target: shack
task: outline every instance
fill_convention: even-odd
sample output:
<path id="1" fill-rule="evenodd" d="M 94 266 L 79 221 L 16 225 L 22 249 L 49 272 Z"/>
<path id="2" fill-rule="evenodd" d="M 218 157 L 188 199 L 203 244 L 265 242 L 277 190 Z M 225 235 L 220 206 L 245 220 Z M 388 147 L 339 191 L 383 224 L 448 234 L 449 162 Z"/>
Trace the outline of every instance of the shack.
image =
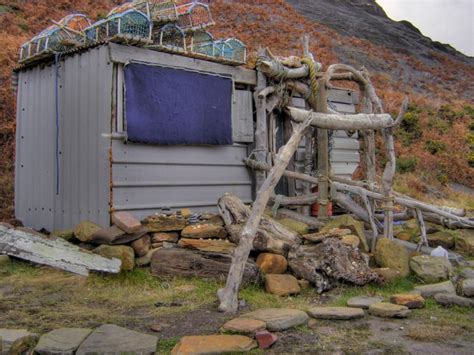
<path id="1" fill-rule="evenodd" d="M 101 43 L 73 50 L 55 58 L 18 67 L 15 193 L 15 214 L 24 224 L 34 228 L 51 230 L 72 227 L 84 219 L 109 227 L 111 211 L 128 211 L 140 219 L 163 209 L 190 208 L 195 211 L 215 211 L 218 198 L 227 192 L 235 194 L 244 202 L 252 202 L 256 191 L 252 172 L 243 161 L 254 151 L 255 112 L 254 93 L 258 78 L 255 70 L 115 43 Z M 330 157 L 333 174 L 350 177 L 359 163 L 359 144 L 356 134 L 350 137 L 343 131 L 336 131 L 332 136 Z M 342 113 L 355 113 L 356 92 L 343 90 L 329 90 L 329 106 Z M 301 194 L 303 189 L 296 182 L 286 179 L 279 187 L 291 196 Z M 289 167 L 296 171 L 304 170 L 304 141 Z M 294 96 L 292 106 L 305 108 L 305 99 Z M 285 144 L 284 134 L 277 146 Z"/>

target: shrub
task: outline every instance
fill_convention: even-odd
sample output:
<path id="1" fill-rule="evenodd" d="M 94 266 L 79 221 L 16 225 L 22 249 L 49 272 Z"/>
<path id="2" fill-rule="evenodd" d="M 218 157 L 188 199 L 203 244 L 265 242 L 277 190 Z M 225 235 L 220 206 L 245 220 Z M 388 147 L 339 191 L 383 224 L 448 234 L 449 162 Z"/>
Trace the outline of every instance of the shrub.
<path id="1" fill-rule="evenodd" d="M 471 151 L 468 156 L 468 163 L 470 167 L 474 168 L 474 151 Z"/>
<path id="2" fill-rule="evenodd" d="M 464 112 L 462 111 L 458 112 L 453 109 L 452 106 L 448 105 L 442 105 L 438 111 L 438 117 L 451 123 L 456 120 L 464 117 Z"/>
<path id="3" fill-rule="evenodd" d="M 421 111 L 418 107 L 414 106 L 410 106 L 404 117 L 404 118 L 399 128 L 396 133 L 397 138 L 401 139 L 402 143 L 409 144 L 416 139 L 422 138 L 422 132 L 421 128 L 419 115 Z"/>
<path id="4" fill-rule="evenodd" d="M 435 129 L 437 130 L 439 134 L 447 134 L 450 128 L 450 124 L 448 122 L 444 121 L 438 117 L 434 116 L 435 117 L 431 117 L 428 122 L 428 127 L 431 128 Z"/>
<path id="5" fill-rule="evenodd" d="M 438 141 L 428 140 L 425 143 L 425 149 L 429 152 L 434 155 L 440 152 L 444 152 L 446 149 L 446 144 L 442 142 Z"/>
<path id="6" fill-rule="evenodd" d="M 407 173 L 412 172 L 414 171 L 418 163 L 418 158 L 414 157 L 401 157 L 397 159 L 397 170 L 398 172 L 403 174 Z"/>

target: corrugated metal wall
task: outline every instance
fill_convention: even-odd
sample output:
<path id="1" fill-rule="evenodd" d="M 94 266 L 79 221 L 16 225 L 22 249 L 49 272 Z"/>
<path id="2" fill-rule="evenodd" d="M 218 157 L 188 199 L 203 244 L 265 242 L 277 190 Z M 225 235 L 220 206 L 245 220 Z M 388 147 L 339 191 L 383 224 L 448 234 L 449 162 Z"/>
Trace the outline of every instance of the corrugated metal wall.
<path id="1" fill-rule="evenodd" d="M 28 226 L 38 229 L 43 228 L 50 230 L 73 226 L 82 220 L 89 220 L 105 225 L 109 225 L 109 157 L 110 139 L 102 136 L 103 133 L 110 133 L 111 128 L 112 66 L 109 61 L 108 47 L 100 47 L 65 58 L 60 62 L 58 83 L 59 117 L 59 182 L 56 177 L 56 113 L 55 94 L 56 70 L 55 66 L 37 67 L 19 72 L 17 123 L 17 145 L 15 199 L 16 216 Z"/>

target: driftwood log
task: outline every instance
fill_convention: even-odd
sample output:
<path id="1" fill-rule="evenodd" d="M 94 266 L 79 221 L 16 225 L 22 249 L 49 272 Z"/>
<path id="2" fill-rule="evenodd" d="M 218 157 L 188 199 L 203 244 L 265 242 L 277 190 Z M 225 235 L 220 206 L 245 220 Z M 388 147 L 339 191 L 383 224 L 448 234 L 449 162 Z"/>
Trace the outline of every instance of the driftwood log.
<path id="1" fill-rule="evenodd" d="M 220 280 L 225 280 L 230 267 L 232 259 L 230 255 L 196 251 L 182 248 L 171 248 L 169 249 L 159 249 L 153 253 L 151 264 L 151 270 L 154 275 L 161 277 L 172 277 L 181 276 Z M 259 273 L 258 268 L 253 261 L 247 260 L 244 266 L 242 280 L 244 284 L 257 281 Z"/>
<path id="2" fill-rule="evenodd" d="M 336 114 L 328 113 L 312 112 L 311 115 L 312 120 L 310 125 L 312 126 L 325 129 L 336 130 L 378 130 L 388 128 L 394 125 L 396 123 L 389 114 L 365 114 L 361 113 L 357 114 Z M 289 115 L 297 122 L 302 122 L 307 118 L 310 112 L 303 109 L 292 107 L 287 107 L 286 110 Z"/>
<path id="3" fill-rule="evenodd" d="M 378 279 L 378 275 L 368 267 L 368 261 L 358 249 L 344 244 L 338 238 L 328 238 L 317 244 L 309 244 L 294 247 L 290 252 L 288 258 L 289 267 L 294 274 L 311 282 L 316 288 L 319 293 L 336 287 L 339 282 L 352 284 L 361 286 Z"/>
<path id="4" fill-rule="evenodd" d="M 262 216 L 261 220 L 258 226 L 255 238 L 253 242 L 252 250 L 262 252 L 270 252 L 283 255 L 287 255 L 291 247 L 296 244 L 301 244 L 301 240 L 297 233 L 289 230 L 278 222 L 268 217 Z M 242 229 L 247 221 L 251 214 L 251 210 L 236 196 L 231 194 L 226 194 L 218 200 L 218 209 L 220 214 L 224 221 L 226 229 L 230 236 L 230 240 L 236 243 L 240 242 Z"/>
<path id="5" fill-rule="evenodd" d="M 270 197 L 273 193 L 274 189 L 282 176 L 290 160 L 294 154 L 304 133 L 310 124 L 312 118 L 308 117 L 304 122 L 295 126 L 293 133 L 286 145 L 281 148 L 277 157 L 274 167 L 268 174 L 267 178 L 259 190 L 250 215 L 243 229 L 239 240 L 239 244 L 234 253 L 231 267 L 228 276 L 225 288 L 219 290 L 218 295 L 220 302 L 219 310 L 226 312 L 236 312 L 238 308 L 238 294 L 245 265 L 252 247 L 260 222 Z"/>
<path id="6" fill-rule="evenodd" d="M 5 254 L 36 263 L 49 266 L 67 271 L 84 276 L 88 276 L 89 271 L 116 273 L 120 272 L 121 261 L 117 259 L 108 259 L 96 254 L 88 252 L 60 238 L 55 239 L 43 237 L 35 234 L 0 226 L 0 254 Z"/>

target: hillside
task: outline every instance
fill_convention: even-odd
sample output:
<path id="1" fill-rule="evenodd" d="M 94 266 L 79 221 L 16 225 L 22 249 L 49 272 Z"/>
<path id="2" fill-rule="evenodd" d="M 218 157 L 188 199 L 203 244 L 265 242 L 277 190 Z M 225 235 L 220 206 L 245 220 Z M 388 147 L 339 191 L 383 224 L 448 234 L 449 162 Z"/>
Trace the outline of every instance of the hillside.
<path id="1" fill-rule="evenodd" d="M 326 67 L 331 63 L 342 62 L 359 67 L 363 65 L 368 68 L 388 111 L 395 112 L 404 95 L 409 94 L 413 104 L 398 135 L 397 148 L 403 172 L 417 171 L 417 176 L 444 184 L 451 180 L 474 187 L 474 110 L 472 106 L 474 71 L 473 60 L 445 46 L 432 42 L 407 23 L 397 23 L 386 18 L 385 13 L 371 0 L 346 1 L 314 0 L 292 0 L 222 1 L 210 1 L 216 26 L 210 30 L 215 36 L 234 36 L 246 42 L 252 52 L 260 46 L 267 46 L 275 53 L 286 55 L 301 53 L 300 38 L 305 34 L 311 35 L 311 50 Z M 10 73 L 16 62 L 20 44 L 49 24 L 49 19 L 57 20 L 71 12 L 83 12 L 94 18 L 104 14 L 119 1 L 103 0 L 96 1 L 88 0 L 34 0 L 28 1 L 8 0 L 0 2 L 0 82 L 0 142 L 2 153 L 0 164 L 0 218 L 11 216 L 13 209 L 13 170 L 15 113 L 14 96 L 10 88 Z"/>

